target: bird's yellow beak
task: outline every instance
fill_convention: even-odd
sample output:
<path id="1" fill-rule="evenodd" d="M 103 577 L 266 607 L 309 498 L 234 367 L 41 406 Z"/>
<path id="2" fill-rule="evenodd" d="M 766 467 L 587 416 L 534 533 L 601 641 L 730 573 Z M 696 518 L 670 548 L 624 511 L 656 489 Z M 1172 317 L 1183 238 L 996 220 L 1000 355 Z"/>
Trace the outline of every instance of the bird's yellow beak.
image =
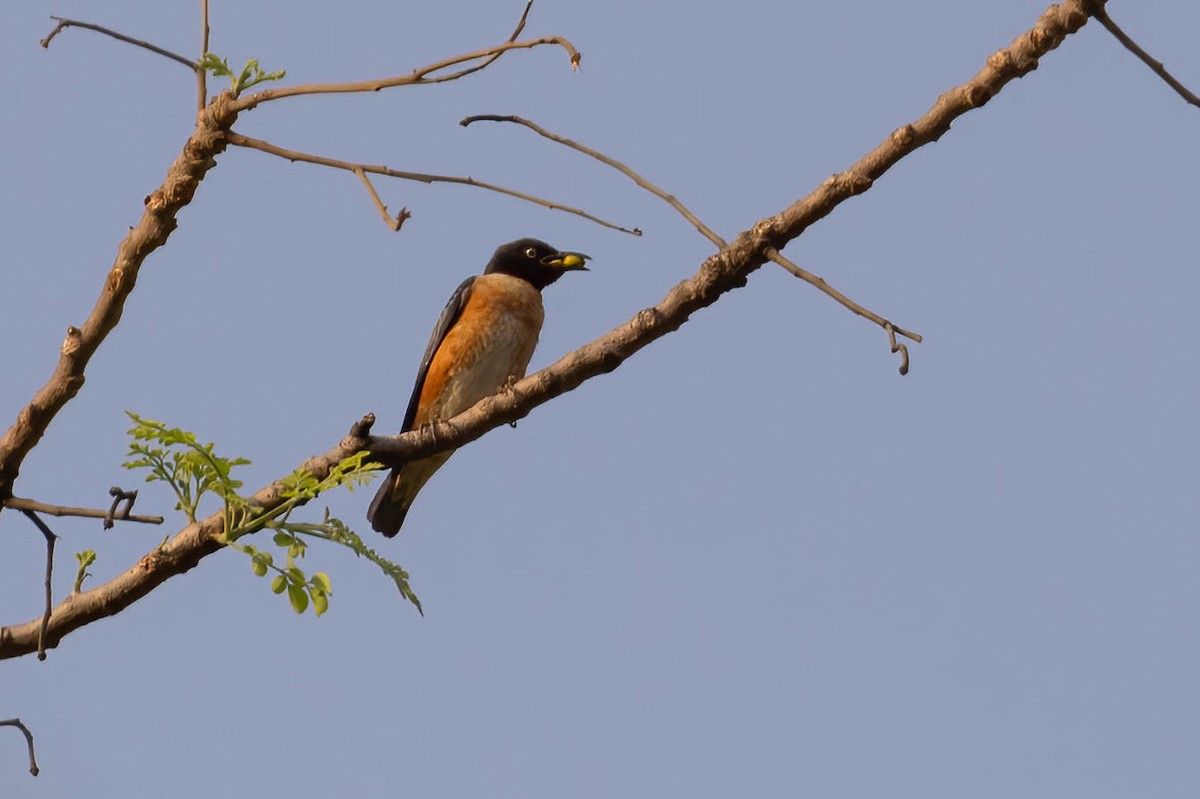
<path id="1" fill-rule="evenodd" d="M 587 271 L 588 269 L 584 262 L 591 257 L 581 253 L 569 252 L 560 252 L 546 257 L 541 260 L 544 265 L 560 268 L 564 271 L 569 271 L 578 270 Z"/>

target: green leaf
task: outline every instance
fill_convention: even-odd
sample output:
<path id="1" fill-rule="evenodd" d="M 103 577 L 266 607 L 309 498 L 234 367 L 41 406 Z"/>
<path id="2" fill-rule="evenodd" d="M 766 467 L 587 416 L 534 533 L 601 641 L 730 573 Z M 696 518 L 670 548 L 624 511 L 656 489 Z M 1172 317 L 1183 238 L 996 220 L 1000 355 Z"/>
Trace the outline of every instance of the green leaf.
<path id="1" fill-rule="evenodd" d="M 301 586 L 291 585 L 288 589 L 289 600 L 293 609 L 297 614 L 301 614 L 307 609 L 309 601 L 308 593 Z"/>
<path id="2" fill-rule="evenodd" d="M 294 541 L 294 537 L 290 534 L 285 532 L 276 532 L 272 539 L 275 545 L 281 547 L 287 547 Z"/>
<path id="3" fill-rule="evenodd" d="M 90 576 L 90 572 L 86 571 L 88 566 L 92 565 L 96 559 L 96 553 L 92 550 L 82 550 L 84 551 L 74 553 L 78 566 L 73 590 L 76 594 L 82 590 L 82 585 L 86 577 Z"/>
<path id="4" fill-rule="evenodd" d="M 328 609 L 329 602 L 328 597 L 325 593 L 317 592 L 311 592 L 314 611 L 317 617 L 322 616 Z"/>
<path id="5" fill-rule="evenodd" d="M 268 569 L 267 564 L 260 560 L 256 559 L 252 561 L 252 567 L 253 573 L 257 576 L 262 577 L 266 576 Z"/>
<path id="6" fill-rule="evenodd" d="M 323 593 L 331 593 L 330 581 L 327 574 L 323 572 L 318 572 L 313 574 L 309 581 L 310 585 L 317 589 Z"/>
<path id="7" fill-rule="evenodd" d="M 271 590 L 276 594 L 282 593 L 288 586 L 287 578 L 282 575 L 278 575 L 272 579 Z"/>

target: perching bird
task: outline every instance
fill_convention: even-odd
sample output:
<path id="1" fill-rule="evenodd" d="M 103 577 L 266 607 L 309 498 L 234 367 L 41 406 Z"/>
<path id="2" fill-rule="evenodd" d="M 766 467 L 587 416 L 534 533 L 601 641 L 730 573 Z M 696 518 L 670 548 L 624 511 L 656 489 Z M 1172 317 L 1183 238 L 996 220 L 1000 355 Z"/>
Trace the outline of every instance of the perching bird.
<path id="1" fill-rule="evenodd" d="M 586 270 L 586 254 L 561 252 L 540 240 L 525 238 L 498 247 L 482 274 L 466 279 L 451 296 L 436 325 L 423 356 L 401 431 L 409 432 L 433 421 L 450 418 L 524 375 L 535 348 L 544 317 L 541 291 L 567 271 Z M 368 518 L 373 528 L 388 537 L 396 536 L 415 497 L 427 481 L 452 455 L 452 450 L 400 465 L 391 471 L 368 508 Z"/>

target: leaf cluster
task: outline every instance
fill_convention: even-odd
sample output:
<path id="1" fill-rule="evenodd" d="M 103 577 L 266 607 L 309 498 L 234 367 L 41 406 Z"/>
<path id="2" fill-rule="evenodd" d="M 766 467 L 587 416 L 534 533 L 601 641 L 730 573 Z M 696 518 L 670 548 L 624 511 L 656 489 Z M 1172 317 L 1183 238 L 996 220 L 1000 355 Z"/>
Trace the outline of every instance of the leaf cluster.
<path id="1" fill-rule="evenodd" d="M 239 73 L 235 74 L 230 67 L 227 59 L 218 56 L 210 52 L 204 54 L 200 62 L 200 67 L 218 77 L 229 77 L 231 82 L 231 91 L 235 98 L 243 91 L 263 82 L 276 81 L 283 79 L 287 72 L 283 70 L 267 73 L 262 70 L 257 59 L 250 59 Z"/>
<path id="2" fill-rule="evenodd" d="M 380 464 L 368 460 L 369 454 L 362 450 L 334 465 L 323 478 L 301 468 L 276 483 L 280 501 L 268 509 L 237 493 L 243 483 L 232 476 L 232 468 L 251 463 L 246 458 L 226 458 L 216 454 L 214 444 L 202 444 L 193 433 L 126 411 L 134 425 L 128 432 L 131 438 L 125 469 L 148 469 L 147 482 L 165 481 L 177 495 L 177 508 L 185 513 L 190 523 L 197 522 L 198 506 L 204 494 L 211 493 L 222 501 L 224 522 L 222 542 L 250 557 L 253 572 L 262 578 L 274 571 L 271 586 L 273 593 L 286 594 L 293 609 L 301 614 L 311 605 L 318 617 L 327 610 L 332 591 L 327 573 L 318 571 L 309 576 L 296 562 L 306 556 L 309 538 L 344 546 L 379 567 L 396 585 L 402 596 L 422 612 L 405 570 L 365 545 L 360 537 L 326 509 L 321 522 L 292 521 L 292 512 L 325 492 L 343 486 L 351 489 L 369 484 Z M 267 550 L 238 540 L 263 530 L 273 530 L 272 544 L 283 554 L 284 566 L 277 565 L 276 556 Z"/>

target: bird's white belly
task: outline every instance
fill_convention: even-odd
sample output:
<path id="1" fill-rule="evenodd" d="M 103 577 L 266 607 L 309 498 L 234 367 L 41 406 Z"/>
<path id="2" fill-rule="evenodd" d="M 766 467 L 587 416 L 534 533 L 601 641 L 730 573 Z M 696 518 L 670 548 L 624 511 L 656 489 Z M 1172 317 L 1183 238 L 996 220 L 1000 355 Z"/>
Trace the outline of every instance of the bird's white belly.
<path id="1" fill-rule="evenodd" d="M 438 401 L 433 417 L 445 419 L 464 411 L 482 399 L 495 393 L 508 382 L 510 377 L 518 379 L 523 377 L 536 345 L 538 328 L 516 314 L 502 313 L 489 325 L 486 333 L 473 342 L 461 365 L 452 372 Z"/>

